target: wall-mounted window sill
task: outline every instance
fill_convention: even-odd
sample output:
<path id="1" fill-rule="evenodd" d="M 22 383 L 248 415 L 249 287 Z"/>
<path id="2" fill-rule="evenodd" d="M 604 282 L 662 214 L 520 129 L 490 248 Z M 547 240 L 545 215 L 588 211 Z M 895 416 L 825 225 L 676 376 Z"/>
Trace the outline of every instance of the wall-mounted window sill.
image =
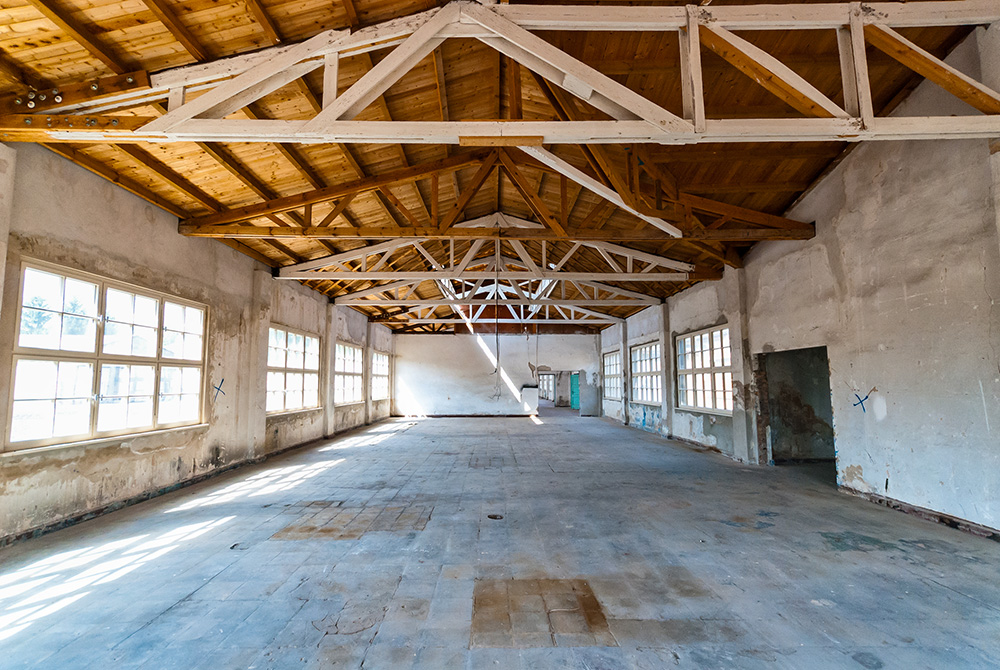
<path id="1" fill-rule="evenodd" d="M 0 459 L 40 454 L 46 452 L 71 448 L 85 448 L 104 447 L 131 442 L 137 439 L 149 439 L 189 431 L 203 432 L 209 428 L 210 424 L 206 423 L 195 424 L 114 436 L 104 437 L 80 441 L 23 448 L 9 448 L 0 455 Z"/>

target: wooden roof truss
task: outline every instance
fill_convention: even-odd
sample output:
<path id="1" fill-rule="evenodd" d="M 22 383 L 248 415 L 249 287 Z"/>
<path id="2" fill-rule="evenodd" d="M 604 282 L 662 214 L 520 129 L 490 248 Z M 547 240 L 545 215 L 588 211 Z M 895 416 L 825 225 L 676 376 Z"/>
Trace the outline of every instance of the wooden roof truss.
<path id="1" fill-rule="evenodd" d="M 162 73 L 150 80 L 150 87 L 106 98 L 96 105 L 86 101 L 48 105 L 45 118 L 8 114 L 1 126 L 10 133 L 40 131 L 50 139 L 79 142 L 194 141 L 201 142 L 364 143 L 535 146 L 558 144 L 594 144 L 884 140 L 916 138 L 987 138 L 1000 134 L 1000 95 L 917 46 L 895 31 L 899 27 L 975 25 L 1000 21 L 1000 6 L 992 0 L 954 2 L 817 4 L 709 7 L 617 7 L 612 18 L 603 8 L 530 5 L 483 5 L 465 0 L 454 0 L 445 6 L 352 32 L 341 30 L 325 31 L 302 43 Z M 357 121 L 355 117 L 447 38 L 475 38 L 606 115 L 608 120 L 571 121 L 478 120 L 418 121 Z M 672 31 L 680 35 L 684 111 L 676 115 L 538 37 L 529 30 Z M 870 44 L 982 111 L 982 116 L 951 117 L 874 116 L 865 45 Z M 739 30 L 810 30 L 827 29 L 838 31 L 845 103 L 839 106 L 789 67 L 733 32 Z M 321 67 L 328 82 L 336 76 L 339 58 L 395 45 L 392 52 L 339 96 L 335 86 L 324 91 L 323 108 L 308 120 L 241 119 L 225 117 Z M 803 114 L 803 118 L 716 119 L 706 117 L 700 59 L 702 46 L 714 52 Z M 160 118 L 119 121 L 94 115 L 163 98 L 169 101 L 168 112 Z M 208 90 L 188 101 L 190 92 Z"/>
<path id="2" fill-rule="evenodd" d="M 679 179 L 673 171 L 691 147 L 695 161 L 727 161 L 724 146 L 756 146 L 742 159 L 768 161 L 766 142 L 791 158 L 829 160 L 839 153 L 835 142 L 901 139 L 994 137 L 1000 135 L 1000 94 L 942 61 L 943 47 L 933 54 L 907 37 L 910 30 L 967 27 L 1000 21 L 997 0 L 862 3 L 631 7 L 495 4 L 462 0 L 362 27 L 353 0 L 344 0 L 347 27 L 306 34 L 303 41 L 287 44 L 267 7 L 255 0 L 247 4 L 268 48 L 214 60 L 180 5 L 164 0 L 142 1 L 196 63 L 150 72 L 107 36 L 91 32 L 80 16 L 48 0 L 27 1 L 112 75 L 56 85 L 0 51 L 0 74 L 24 88 L 0 96 L 0 141 L 36 141 L 177 215 L 183 235 L 215 238 L 276 268 L 276 276 L 301 281 L 400 330 L 436 330 L 482 322 L 517 326 L 550 322 L 601 328 L 698 280 L 718 278 L 721 265 L 740 266 L 740 250 L 760 240 L 811 238 L 813 225 L 708 196 L 726 188 Z M 544 36 L 567 32 L 672 35 L 681 87 L 675 105 L 631 83 L 632 62 L 623 65 L 625 78 L 610 76 L 614 67 L 586 63 Z M 443 55 L 447 39 L 485 44 L 495 56 L 494 112 L 468 118 L 449 97 Z M 977 114 L 941 117 L 891 116 L 876 73 L 885 70 L 871 49 L 968 103 Z M 746 37 L 751 31 L 830 31 L 836 38 L 837 92 L 813 82 L 795 59 L 773 54 Z M 749 78 L 788 113 L 728 116 L 709 104 L 709 76 L 720 63 Z M 394 120 L 385 98 L 410 71 L 432 56 L 436 107 L 432 118 Z M 169 161 L 167 148 L 192 144 L 258 199 L 235 198 L 193 181 Z M 304 191 L 268 184 L 235 148 L 271 144 L 310 188 Z M 105 144 L 196 204 L 182 207 L 121 169 L 86 152 Z M 271 116 L 269 102 L 289 85 L 305 98 L 305 113 Z M 349 171 L 332 175 L 311 165 L 312 147 L 332 147 Z M 364 148 L 382 145 L 394 152 L 393 165 L 365 166 Z M 343 70 L 360 55 L 365 69 L 341 90 Z M 492 213 L 482 214 L 487 191 L 495 198 Z M 538 94 L 553 114 L 537 112 Z"/>

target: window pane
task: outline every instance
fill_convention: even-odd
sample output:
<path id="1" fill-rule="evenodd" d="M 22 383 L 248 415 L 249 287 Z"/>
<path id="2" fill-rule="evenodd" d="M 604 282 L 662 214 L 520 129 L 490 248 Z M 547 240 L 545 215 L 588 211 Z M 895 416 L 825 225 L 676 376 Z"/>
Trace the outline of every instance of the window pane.
<path id="1" fill-rule="evenodd" d="M 184 337 L 184 344 L 183 359 L 196 361 L 202 359 L 202 336 L 191 334 L 186 334 Z"/>
<path id="2" fill-rule="evenodd" d="M 129 378 L 129 395 L 134 396 L 153 396 L 155 372 L 154 368 L 150 366 L 131 366 Z"/>
<path id="3" fill-rule="evenodd" d="M 63 311 L 69 313 L 84 316 L 97 317 L 97 304 L 98 286 L 93 283 L 67 278 L 65 284 Z"/>
<path id="4" fill-rule="evenodd" d="M 160 394 L 178 394 L 182 391 L 181 386 L 182 372 L 180 368 L 164 366 L 161 370 L 160 377 Z"/>
<path id="5" fill-rule="evenodd" d="M 134 428 L 147 427 L 152 425 L 153 410 L 153 400 L 152 396 L 141 396 L 137 397 L 131 397 L 128 399 L 127 428 Z"/>
<path id="6" fill-rule="evenodd" d="M 183 306 L 167 301 L 164 307 L 164 321 L 163 326 L 167 329 L 177 331 L 184 331 L 185 327 L 185 315 Z"/>
<path id="7" fill-rule="evenodd" d="M 56 398 L 58 364 L 53 361 L 18 360 L 16 369 L 14 392 L 14 400 L 52 399 Z"/>
<path id="8" fill-rule="evenodd" d="M 93 367 L 91 363 L 73 362 L 64 362 L 59 363 L 57 398 L 90 398 L 93 392 Z"/>
<path id="9" fill-rule="evenodd" d="M 39 400 L 19 401 L 15 400 L 13 405 L 10 442 L 15 442 L 48 438 L 52 436 L 54 415 L 54 401 L 48 400 Z"/>
<path id="10" fill-rule="evenodd" d="M 159 402 L 158 417 L 158 421 L 161 425 L 166 424 L 175 423 L 181 421 L 181 395 L 160 395 Z"/>
<path id="11" fill-rule="evenodd" d="M 63 304 L 63 278 L 59 275 L 29 268 L 25 271 L 22 295 L 22 305 L 42 308 L 58 312 Z"/>
<path id="12" fill-rule="evenodd" d="M 177 332 L 164 330 L 163 334 L 162 347 L 162 355 L 164 358 L 175 359 L 181 358 L 183 354 L 183 335 Z"/>
<path id="13" fill-rule="evenodd" d="M 19 346 L 32 348 L 51 349 L 58 349 L 60 344 L 61 316 L 57 313 L 28 308 L 22 308 L 19 338 Z"/>
<path id="14" fill-rule="evenodd" d="M 88 397 L 87 399 L 74 399 L 56 400 L 55 405 L 55 412 L 53 437 L 62 437 L 87 434 L 90 430 L 91 402 Z"/>
<path id="15" fill-rule="evenodd" d="M 106 318 L 125 323 L 133 323 L 133 294 L 121 291 L 113 288 L 109 288 L 106 293 L 106 297 L 105 314 Z"/>
<path id="16" fill-rule="evenodd" d="M 200 394 L 185 394 L 181 396 L 181 407 L 179 420 L 184 421 L 198 421 L 200 414 Z"/>
<path id="17" fill-rule="evenodd" d="M 69 315 L 63 315 L 62 320 L 62 326 L 61 349 L 68 351 L 87 352 L 94 352 L 96 340 L 96 322 L 94 318 Z"/>
<path id="18" fill-rule="evenodd" d="M 183 368 L 182 390 L 184 394 L 193 394 L 200 395 L 201 389 L 201 370 L 198 368 L 189 368 Z"/>
<path id="19" fill-rule="evenodd" d="M 100 392 L 102 396 L 126 396 L 129 382 L 129 368 L 125 365 L 110 365 L 106 364 L 102 366 L 101 377 Z"/>
<path id="20" fill-rule="evenodd" d="M 132 331 L 131 354 L 135 356 L 146 357 L 155 357 L 156 353 L 156 341 L 157 333 L 155 328 L 140 326 L 135 326 Z"/>
<path id="21" fill-rule="evenodd" d="M 102 396 L 99 402 L 98 411 L 98 423 L 97 427 L 99 431 L 120 430 L 126 428 L 127 418 L 127 398 L 123 397 L 106 397 Z"/>
<path id="22" fill-rule="evenodd" d="M 192 307 L 185 307 L 185 332 L 193 334 L 200 335 L 204 335 L 204 310 Z"/>
<path id="23" fill-rule="evenodd" d="M 103 352 L 107 354 L 118 355 L 130 355 L 132 346 L 132 327 L 129 325 L 109 321 L 105 323 L 104 336 Z"/>
<path id="24" fill-rule="evenodd" d="M 155 328 L 158 326 L 159 315 L 158 312 L 158 300 L 144 296 L 136 295 L 134 301 L 134 323 L 140 325 Z"/>

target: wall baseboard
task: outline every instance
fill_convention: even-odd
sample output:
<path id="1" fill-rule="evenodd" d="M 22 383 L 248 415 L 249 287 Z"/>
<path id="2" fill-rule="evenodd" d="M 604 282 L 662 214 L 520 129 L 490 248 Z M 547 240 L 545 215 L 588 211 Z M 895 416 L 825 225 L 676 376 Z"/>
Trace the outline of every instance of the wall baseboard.
<path id="1" fill-rule="evenodd" d="M 846 493 L 889 508 L 898 511 L 941 524 L 975 535 L 1000 543 L 1000 529 L 996 529 L 950 515 L 907 503 L 878 494 L 865 492 L 846 486 L 839 486 L 839 490 Z"/>
<path id="2" fill-rule="evenodd" d="M 261 456 L 232 463 L 201 474 L 191 478 L 120 500 L 46 524 L 16 533 L 0 536 L 0 548 L 31 539 L 87 521 L 110 513 L 202 482 L 239 468 L 264 462 L 270 459 L 294 450 L 302 449 L 321 442 L 345 436 L 386 420 L 380 419 L 369 424 L 362 425 L 337 434 L 288 446 Z"/>

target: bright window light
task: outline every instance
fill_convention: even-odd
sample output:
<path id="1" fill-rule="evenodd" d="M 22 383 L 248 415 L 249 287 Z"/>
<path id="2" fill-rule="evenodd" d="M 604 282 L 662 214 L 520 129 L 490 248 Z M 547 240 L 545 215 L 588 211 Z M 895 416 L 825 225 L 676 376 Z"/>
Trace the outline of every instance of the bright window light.
<path id="1" fill-rule="evenodd" d="M 620 400 L 622 396 L 622 370 L 621 353 L 617 351 L 603 355 L 604 387 L 603 393 L 605 399 Z"/>
<path id="2" fill-rule="evenodd" d="M 266 411 L 270 413 L 297 410 L 318 407 L 320 403 L 319 396 L 319 363 L 320 341 L 317 336 L 295 331 L 282 326 L 271 326 L 269 330 L 267 366 L 267 388 Z"/>
<path id="3" fill-rule="evenodd" d="M 9 444 L 17 448 L 67 443 L 96 437 L 137 433 L 161 427 L 196 424 L 201 420 L 206 307 L 194 304 L 185 304 L 172 297 L 81 272 L 33 262 L 23 267 L 15 355 Z"/>
<path id="4" fill-rule="evenodd" d="M 372 363 L 372 400 L 385 400 L 390 398 L 390 386 L 389 358 L 388 354 L 374 351 Z"/>
<path id="5" fill-rule="evenodd" d="M 659 342 L 654 342 L 631 348 L 631 360 L 632 402 L 655 405 L 662 403 L 662 372 L 661 349 Z"/>
<path id="6" fill-rule="evenodd" d="M 680 336 L 676 340 L 677 370 L 677 407 L 705 410 L 729 414 L 733 409 L 733 386 L 730 338 L 728 326 L 722 326 Z"/>
<path id="7" fill-rule="evenodd" d="M 338 343 L 335 350 L 334 401 L 335 405 L 358 403 L 364 401 L 363 388 L 363 350 L 359 347 Z"/>

